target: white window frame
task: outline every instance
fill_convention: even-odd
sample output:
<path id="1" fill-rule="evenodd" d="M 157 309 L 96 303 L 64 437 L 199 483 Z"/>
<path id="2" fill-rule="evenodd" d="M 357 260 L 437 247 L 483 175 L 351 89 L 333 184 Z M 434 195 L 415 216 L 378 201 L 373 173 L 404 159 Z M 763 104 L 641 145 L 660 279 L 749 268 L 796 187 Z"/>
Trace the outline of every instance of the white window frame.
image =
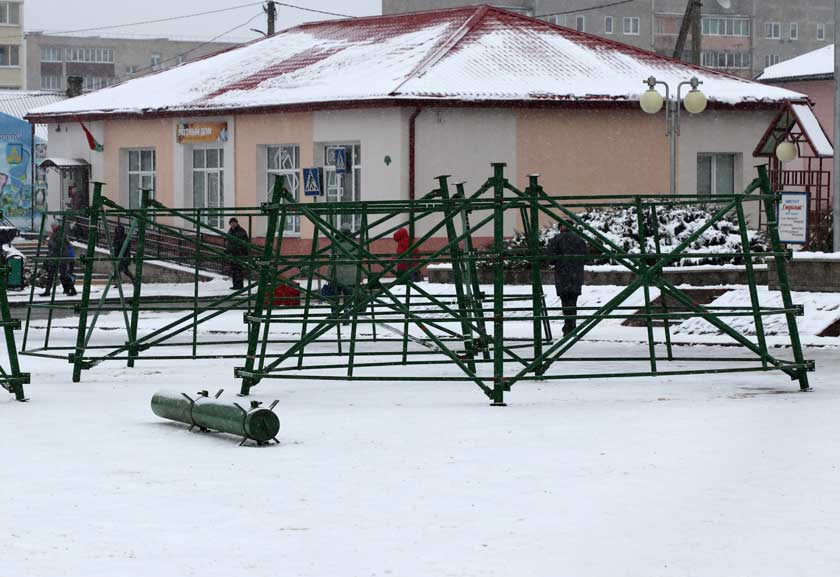
<path id="1" fill-rule="evenodd" d="M 798 40 L 799 36 L 798 31 L 798 23 L 792 21 L 789 25 L 789 38 L 792 40 Z"/>
<path id="2" fill-rule="evenodd" d="M 780 55 L 776 54 L 766 54 L 765 57 L 765 68 L 775 65 L 780 63 L 781 59 Z"/>
<path id="3" fill-rule="evenodd" d="M 604 29 L 606 35 L 612 35 L 615 33 L 615 29 L 614 18 L 611 16 L 605 16 L 604 23 Z"/>
<path id="4" fill-rule="evenodd" d="M 150 66 L 154 68 L 160 66 L 162 61 L 162 59 L 161 54 L 156 53 L 151 55 L 150 62 Z"/>
<path id="5" fill-rule="evenodd" d="M 717 196 L 730 195 L 730 193 L 719 193 L 717 190 L 717 171 L 718 159 L 723 156 L 731 157 L 732 161 L 732 195 L 736 192 L 739 155 L 735 153 L 698 153 L 697 158 L 697 174 L 699 182 L 699 170 L 701 158 L 711 158 L 711 181 L 710 185 L 711 189 L 709 193 L 712 197 Z M 698 186 L 697 195 L 704 194 L 700 191 Z"/>
<path id="6" fill-rule="evenodd" d="M 626 35 L 636 36 L 640 35 L 640 17 L 623 17 L 623 34 Z"/>
<path id="7" fill-rule="evenodd" d="M 193 146 L 190 155 L 190 170 L 192 177 L 192 202 L 194 208 L 219 208 L 225 206 L 225 148 L 217 146 Z M 223 214 L 212 215 L 202 214 L 202 221 L 218 229 L 223 229 L 225 223 Z M 219 195 L 217 202 L 211 203 L 209 197 L 209 185 L 211 175 L 216 175 Z M 201 178 L 203 185 L 203 196 L 201 204 L 196 203 L 196 178 Z M 208 151 L 218 151 L 218 165 L 214 167 L 207 167 Z M 196 167 L 196 153 L 200 153 L 203 159 L 203 166 Z"/>
<path id="8" fill-rule="evenodd" d="M 825 28 L 825 24 L 823 23 L 818 23 L 816 29 L 816 39 L 819 41 L 825 41 L 826 37 Z"/>
<path id="9" fill-rule="evenodd" d="M 48 62 L 59 63 L 63 61 L 63 50 L 61 47 L 51 46 L 41 46 L 41 62 Z"/>
<path id="10" fill-rule="evenodd" d="M 20 26 L 21 14 L 21 10 L 20 3 L 16 2 L 0 2 L 0 25 L 5 26 Z M 16 18 L 11 18 L 12 12 L 11 7 L 13 4 L 16 8 Z"/>
<path id="11" fill-rule="evenodd" d="M 154 148 L 126 149 L 126 174 L 128 206 L 131 209 L 140 208 L 141 193 L 140 190 L 146 188 L 152 190 L 152 197 L 154 197 L 156 188 L 156 152 Z M 136 190 L 132 190 L 132 177 L 137 178 L 137 185 Z M 144 160 L 148 159 L 151 163 L 144 166 Z M 132 162 L 136 157 L 136 164 Z M 131 168 L 136 165 L 136 169 Z"/>
<path id="12" fill-rule="evenodd" d="M 300 146 L 296 144 L 287 144 L 283 145 L 266 145 L 266 174 L 267 196 L 269 199 L 277 177 L 285 179 L 287 189 L 296 201 L 300 202 L 301 186 Z M 293 215 L 286 218 L 284 236 L 300 236 L 300 215 Z M 273 165 L 272 160 L 276 161 Z"/>
<path id="13" fill-rule="evenodd" d="M 586 32 L 586 15 L 577 15 L 575 21 L 575 29 L 580 32 Z"/>
<path id="14" fill-rule="evenodd" d="M 5 49 L 7 62 L 6 64 L 0 63 L 0 68 L 20 68 L 20 45 L 6 45 L 0 45 L 0 49 Z"/>
<path id="15" fill-rule="evenodd" d="M 566 15 L 554 15 L 550 17 L 553 24 L 564 27 L 566 27 L 567 24 L 567 20 Z"/>
<path id="16" fill-rule="evenodd" d="M 342 143 L 325 145 L 324 150 L 324 179 L 326 200 L 330 202 L 361 201 L 362 167 L 361 144 Z M 346 148 L 348 158 L 348 171 L 344 174 L 336 174 L 334 165 L 329 162 L 330 150 L 336 148 Z M 359 230 L 361 226 L 361 214 L 346 214 L 339 216 L 335 226 L 340 227 L 345 224 L 349 224 L 354 232 Z M 350 192 L 346 190 L 346 185 L 350 185 Z"/>
<path id="17" fill-rule="evenodd" d="M 770 39 L 781 39 L 781 22 L 765 22 L 765 38 Z"/>
<path id="18" fill-rule="evenodd" d="M 61 83 L 62 77 L 57 75 L 41 75 L 41 90 L 61 90 Z"/>

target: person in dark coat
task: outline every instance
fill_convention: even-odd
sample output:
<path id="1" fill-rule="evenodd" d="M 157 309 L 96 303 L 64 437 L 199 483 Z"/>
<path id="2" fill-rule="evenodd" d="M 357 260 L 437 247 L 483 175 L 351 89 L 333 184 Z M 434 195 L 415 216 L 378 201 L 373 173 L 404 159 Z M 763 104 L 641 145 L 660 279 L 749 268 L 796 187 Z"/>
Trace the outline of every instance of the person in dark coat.
<path id="1" fill-rule="evenodd" d="M 232 238 L 227 239 L 226 246 L 226 253 L 232 257 L 230 264 L 230 271 L 232 279 L 231 290 L 240 290 L 244 288 L 244 268 L 238 260 L 248 255 L 248 248 L 247 244 L 250 240 L 249 236 L 246 230 L 240 226 L 237 219 L 233 217 L 229 220 L 230 227 L 228 233 Z"/>
<path id="2" fill-rule="evenodd" d="M 556 235 L 549 241 L 548 254 L 554 257 L 553 261 L 555 272 L 555 285 L 557 293 L 561 300 L 563 314 L 565 318 L 563 329 L 564 336 L 576 329 L 577 301 L 582 292 L 582 288 L 584 281 L 584 271 L 585 259 L 568 257 L 589 254 L 589 248 L 586 242 L 565 225 L 560 224 L 560 233 Z"/>
<path id="3" fill-rule="evenodd" d="M 127 233 L 122 223 L 118 222 L 115 230 L 113 242 L 113 249 L 115 258 L 119 256 L 124 244 L 126 243 Z M 134 275 L 130 272 L 129 267 L 131 260 L 130 241 L 119 259 L 118 272 L 127 276 L 133 284 L 135 280 Z"/>
<path id="4" fill-rule="evenodd" d="M 47 277 L 44 291 L 40 296 L 50 296 L 56 274 L 58 274 L 65 295 L 72 296 L 77 294 L 74 284 L 72 273 L 75 260 L 75 252 L 68 239 L 64 238 L 60 226 L 55 222 L 51 227 L 51 232 L 47 242 L 47 254 L 48 260 L 46 266 Z"/>

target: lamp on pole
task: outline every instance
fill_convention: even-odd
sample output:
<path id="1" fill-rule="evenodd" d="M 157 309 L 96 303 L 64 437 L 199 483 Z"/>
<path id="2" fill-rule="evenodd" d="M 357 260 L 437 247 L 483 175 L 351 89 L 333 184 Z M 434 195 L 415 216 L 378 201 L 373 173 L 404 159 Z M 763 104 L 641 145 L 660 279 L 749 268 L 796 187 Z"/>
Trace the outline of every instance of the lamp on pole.
<path id="1" fill-rule="evenodd" d="M 649 114 L 657 114 L 665 104 L 666 118 L 666 134 L 669 138 L 670 184 L 670 195 L 676 195 L 677 187 L 676 180 L 677 148 L 677 142 L 680 131 L 680 117 L 682 104 L 690 114 L 699 114 L 705 110 L 708 102 L 706 97 L 698 87 L 703 83 L 694 77 L 677 85 L 673 100 L 671 96 L 672 92 L 668 84 L 652 76 L 643 82 L 648 85 L 648 90 L 640 97 L 640 105 L 643 111 Z M 682 88 L 690 85 L 690 90 L 682 99 Z M 665 97 L 655 88 L 660 85 L 665 89 Z"/>

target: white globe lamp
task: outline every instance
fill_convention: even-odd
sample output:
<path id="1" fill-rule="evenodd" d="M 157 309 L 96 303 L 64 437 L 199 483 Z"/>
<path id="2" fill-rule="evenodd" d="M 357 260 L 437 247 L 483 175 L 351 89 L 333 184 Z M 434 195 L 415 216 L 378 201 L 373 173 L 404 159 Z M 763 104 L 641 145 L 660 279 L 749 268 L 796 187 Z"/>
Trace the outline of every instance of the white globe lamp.
<path id="1" fill-rule="evenodd" d="M 656 114 L 662 109 L 664 102 L 663 96 L 653 88 L 650 88 L 644 92 L 640 99 L 640 104 L 643 111 L 649 114 Z"/>
<path id="2" fill-rule="evenodd" d="M 684 104 L 687 111 L 692 114 L 698 114 L 703 112 L 707 107 L 708 101 L 704 93 L 695 88 L 690 91 L 684 98 Z"/>
<path id="3" fill-rule="evenodd" d="M 790 162 L 794 160 L 798 157 L 798 150 L 796 144 L 790 141 L 783 141 L 776 147 L 776 157 L 782 162 Z"/>

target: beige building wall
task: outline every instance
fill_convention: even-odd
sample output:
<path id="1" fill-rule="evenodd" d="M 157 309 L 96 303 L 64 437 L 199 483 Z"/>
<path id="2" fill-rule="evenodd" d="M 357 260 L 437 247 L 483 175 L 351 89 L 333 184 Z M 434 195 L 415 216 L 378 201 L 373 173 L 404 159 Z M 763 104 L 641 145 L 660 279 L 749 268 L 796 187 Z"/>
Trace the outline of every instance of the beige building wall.
<path id="1" fill-rule="evenodd" d="M 127 176 L 128 154 L 129 149 L 150 149 L 155 151 L 156 172 L 155 176 L 156 184 L 155 198 L 167 206 L 173 206 L 174 174 L 174 164 L 173 151 L 175 128 L 171 119 L 151 119 L 146 121 L 136 120 L 117 120 L 104 123 L 104 148 L 103 155 L 105 167 L 106 195 L 122 206 L 129 206 L 128 180 Z"/>
<path id="2" fill-rule="evenodd" d="M 581 110 L 534 110 L 524 109 L 518 113 L 517 181 L 523 186 L 527 182 L 527 174 L 536 173 L 541 174 L 540 183 L 548 194 L 562 196 L 667 194 L 669 174 L 668 150 L 663 113 L 652 117 L 639 110 L 605 109 Z"/>
<path id="3" fill-rule="evenodd" d="M 765 159 L 756 159 L 751 155 L 777 113 L 773 111 L 752 111 L 746 112 L 708 110 L 699 115 L 694 116 L 682 114 L 678 156 L 678 194 L 695 194 L 697 190 L 697 158 L 699 153 L 728 153 L 736 155 L 735 172 L 735 188 L 737 193 L 742 191 L 758 176 L 754 166 L 766 163 Z"/>
<path id="4" fill-rule="evenodd" d="M 465 182 L 465 193 L 470 195 L 480 188 L 493 174 L 492 162 L 507 163 L 506 173 L 514 184 L 518 160 L 516 155 L 517 127 L 516 112 L 510 109 L 427 108 L 417 117 L 416 134 L 417 153 L 416 168 L 416 193 L 418 197 L 438 188 L 438 176 L 449 175 L 450 189 L 454 195 L 456 182 Z M 511 234 L 516 223 L 512 215 L 506 215 L 505 229 L 507 234 Z M 491 222 L 475 232 L 480 236 L 491 236 L 493 228 Z M 470 218 L 473 225 L 488 215 L 477 211 Z M 460 223 L 456 228 L 460 231 Z"/>
<path id="5" fill-rule="evenodd" d="M 4 10 L 7 22 L 0 22 L 0 35 L 2 39 L 0 43 L 4 48 L 7 65 L 0 65 L 0 89 L 23 89 L 25 84 L 26 55 L 23 40 L 24 16 L 24 1 L 9 0 L 1 3 L 17 6 L 18 22 L 14 23 L 10 22 L 10 7 Z M 17 63 L 12 62 L 13 55 L 12 51 L 17 52 Z"/>

